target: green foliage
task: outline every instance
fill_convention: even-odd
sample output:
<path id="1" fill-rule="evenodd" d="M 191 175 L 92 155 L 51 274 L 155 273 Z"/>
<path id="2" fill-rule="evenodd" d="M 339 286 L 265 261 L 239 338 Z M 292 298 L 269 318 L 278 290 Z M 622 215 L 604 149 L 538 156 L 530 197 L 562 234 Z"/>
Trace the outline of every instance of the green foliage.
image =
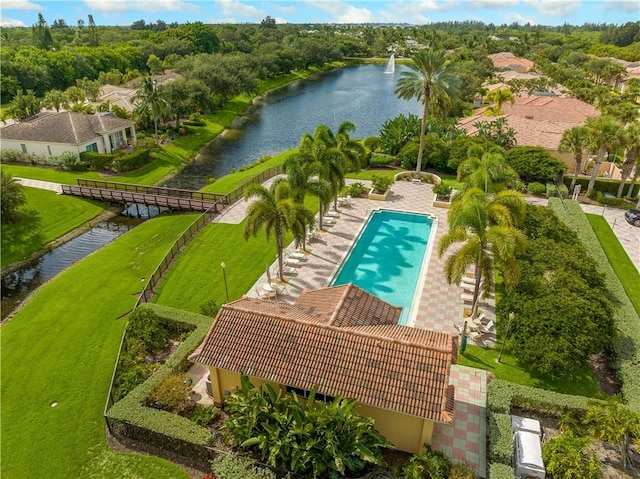
<path id="1" fill-rule="evenodd" d="M 215 317 L 219 311 L 220 307 L 214 299 L 212 299 L 202 303 L 199 307 L 199 313 L 203 315 L 211 317 Z"/>
<path id="2" fill-rule="evenodd" d="M 360 197 L 365 195 L 368 190 L 368 188 L 361 182 L 355 182 L 348 186 L 345 193 L 353 197 Z"/>
<path id="3" fill-rule="evenodd" d="M 556 199 L 549 199 L 550 206 L 554 213 L 576 232 L 588 255 L 595 260 L 600 269 L 604 272 L 607 289 L 617 306 L 614 316 L 615 323 L 618 333 L 617 337 L 613 341 L 613 346 L 617 359 L 616 365 L 622 385 L 623 396 L 629 407 L 636 412 L 640 411 L 640 371 L 637 365 L 640 360 L 640 319 L 610 263 L 586 217 L 577 203 L 572 201 L 564 201 L 569 210 L 568 214 L 563 205 Z"/>
<path id="4" fill-rule="evenodd" d="M 564 162 L 552 156 L 543 147 L 523 147 L 514 147 L 507 151 L 506 157 L 507 163 L 511 165 L 519 175 L 522 180 L 528 183 L 535 181 L 541 183 L 545 183 L 554 181 L 556 177 L 566 171 L 566 166 Z"/>
<path id="5" fill-rule="evenodd" d="M 489 415 L 489 429 L 488 427 L 490 448 L 489 451 L 489 460 L 495 463 L 499 463 L 507 465 L 511 464 L 511 460 L 513 452 L 514 443 L 511 428 L 511 419 L 509 413 L 496 413 L 490 410 Z M 505 434 L 505 430 L 510 433 Z"/>
<path id="6" fill-rule="evenodd" d="M 380 148 L 382 143 L 379 137 L 375 136 L 370 136 L 372 137 L 368 137 L 363 141 L 364 146 L 372 152 L 374 152 Z"/>
<path id="7" fill-rule="evenodd" d="M 395 182 L 393 178 L 386 176 L 375 174 L 371 177 L 372 186 L 375 192 L 379 193 L 383 193 L 387 191 L 391 186 Z"/>
<path id="8" fill-rule="evenodd" d="M 514 469 L 509 465 L 498 463 L 494 463 L 489 465 L 489 472 L 488 479 L 514 479 Z"/>
<path id="9" fill-rule="evenodd" d="M 516 143 L 516 133 L 514 129 L 509 127 L 508 126 L 504 117 L 502 117 L 492 121 L 478 121 L 472 125 L 478 129 L 478 136 L 479 136 L 507 150 L 514 147 Z"/>
<path id="10" fill-rule="evenodd" d="M 247 458 L 233 455 L 223 455 L 215 458 L 212 462 L 212 470 L 218 479 L 276 479 L 276 475 L 268 469 L 257 466 L 254 462 Z"/>
<path id="11" fill-rule="evenodd" d="M 397 159 L 393 156 L 384 154 L 373 154 L 369 161 L 369 168 L 378 168 L 385 167 L 394 163 Z"/>
<path id="12" fill-rule="evenodd" d="M 535 181 L 533 182 L 528 183 L 527 188 L 530 193 L 537 195 L 544 195 L 546 192 L 546 188 L 544 184 Z"/>
<path id="13" fill-rule="evenodd" d="M 558 190 L 561 197 L 566 199 L 568 195 L 568 190 L 567 186 L 562 183 L 557 186 L 553 183 L 547 183 L 546 188 L 546 195 L 548 198 L 551 197 L 558 196 Z"/>
<path id="14" fill-rule="evenodd" d="M 420 132 L 421 120 L 417 115 L 413 114 L 406 116 L 402 114 L 394 118 L 386 120 L 383 125 L 380 134 L 380 139 L 382 151 L 393 156 L 398 155 L 404 146 L 414 138 L 418 137 Z"/>
<path id="15" fill-rule="evenodd" d="M 9 223 L 17 221 L 19 218 L 18 209 L 27 202 L 22 185 L 14 178 L 3 170 L 1 172 L 0 197 L 0 203 L 2 223 Z"/>
<path id="16" fill-rule="evenodd" d="M 98 171 L 106 171 L 110 169 L 113 163 L 115 156 L 112 154 L 107 154 L 99 153 L 91 151 L 84 151 L 80 153 L 80 159 L 86 163 L 91 170 Z"/>
<path id="17" fill-rule="evenodd" d="M 457 171 L 460 164 L 470 156 L 469 153 L 470 148 L 478 146 L 487 151 L 493 146 L 496 146 L 493 142 L 481 136 L 475 136 L 457 135 L 451 142 L 449 146 L 449 158 L 447 164 L 449 170 L 453 171 Z"/>
<path id="18" fill-rule="evenodd" d="M 607 196 L 600 192 L 601 191 L 593 190 L 596 191 L 596 200 L 601 204 L 611 206 L 620 206 L 624 200 L 625 199 L 621 197 L 619 198 Z"/>
<path id="19" fill-rule="evenodd" d="M 205 406 L 198 404 L 191 410 L 187 413 L 186 417 L 190 420 L 201 426 L 206 427 L 210 425 L 218 418 L 220 414 L 220 410 L 218 408 L 210 406 Z"/>
<path id="20" fill-rule="evenodd" d="M 373 419 L 357 414 L 357 401 L 339 396 L 327 404 L 315 401 L 316 388 L 312 390 L 306 402 L 301 401 L 295 394 L 282 396 L 267 384 L 260 388 L 255 388 L 243 374 L 241 388 L 227 398 L 226 407 L 229 418 L 223 427 L 227 430 L 234 444 L 243 448 L 255 446 L 263 459 L 270 465 L 285 468 L 296 474 L 315 477 L 326 476 L 334 478 L 361 470 L 368 464 L 382 464 L 381 448 L 390 445 L 373 427 Z"/>
<path id="21" fill-rule="evenodd" d="M 575 436 L 569 432 L 565 432 L 560 435 L 550 439 L 544 443 L 542 455 L 546 470 L 552 477 L 560 479 L 598 479 L 600 476 L 600 462 L 595 454 L 587 451 L 591 441 L 587 438 L 580 438 Z"/>
<path id="22" fill-rule="evenodd" d="M 405 479 L 446 479 L 450 477 L 452 462 L 443 452 L 433 450 L 430 445 L 426 445 L 425 450 L 417 453 L 412 456 L 403 470 Z"/>
<path id="23" fill-rule="evenodd" d="M 57 157 L 56 161 L 58 162 L 63 169 L 68 170 L 73 170 L 74 165 L 75 166 L 79 159 L 77 153 L 71 151 L 67 151 Z"/>
<path id="24" fill-rule="evenodd" d="M 433 192 L 437 195 L 441 197 L 447 197 L 451 195 L 453 188 L 454 187 L 446 185 L 442 183 L 441 184 L 435 185 L 433 188 Z"/>
<path id="25" fill-rule="evenodd" d="M 136 309 L 129 317 L 128 322 L 127 336 L 134 341 L 142 341 L 146 352 L 150 354 L 164 349 L 169 336 L 168 332 L 163 326 L 161 321 L 157 314 L 152 310 L 146 309 Z"/>
<path id="26" fill-rule="evenodd" d="M 145 149 L 137 149 L 133 152 L 115 159 L 113 163 L 113 167 L 116 172 L 129 172 L 137 169 L 148 163 L 151 157 L 149 151 Z"/>
<path id="27" fill-rule="evenodd" d="M 153 389 L 149 395 L 149 403 L 154 406 L 175 413 L 181 409 L 189 398 L 189 394 L 191 390 L 191 385 L 187 380 L 186 375 L 181 373 L 174 373 L 164 377 L 162 381 Z"/>
<path id="28" fill-rule="evenodd" d="M 398 154 L 398 159 L 400 160 L 402 168 L 409 170 L 415 169 L 417 162 L 418 155 L 419 149 L 419 144 L 415 141 L 411 141 L 404 145 Z"/>

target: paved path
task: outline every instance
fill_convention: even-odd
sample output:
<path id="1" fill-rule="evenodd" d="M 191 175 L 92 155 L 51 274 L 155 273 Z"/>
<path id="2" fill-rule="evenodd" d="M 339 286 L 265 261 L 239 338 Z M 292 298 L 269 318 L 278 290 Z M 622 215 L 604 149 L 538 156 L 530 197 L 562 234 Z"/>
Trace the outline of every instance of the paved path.
<path id="1" fill-rule="evenodd" d="M 58 183 L 44 181 L 24 178 L 16 177 L 14 178 L 24 186 L 42 189 L 54 191 L 59 194 L 63 193 L 62 192 L 62 185 Z"/>

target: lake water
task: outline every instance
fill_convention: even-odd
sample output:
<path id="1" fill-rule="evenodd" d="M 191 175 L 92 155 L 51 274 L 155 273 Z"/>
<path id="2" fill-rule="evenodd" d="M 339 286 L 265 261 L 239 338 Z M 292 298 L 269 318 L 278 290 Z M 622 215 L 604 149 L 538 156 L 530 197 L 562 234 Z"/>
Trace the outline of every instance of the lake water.
<path id="1" fill-rule="evenodd" d="M 189 165 L 166 185 L 171 187 L 197 189 L 205 185 L 208 177 L 220 178 L 232 170 L 251 163 L 265 156 L 274 155 L 298 145 L 301 136 L 306 132 L 312 133 L 317 124 L 325 124 L 335 132 L 342 122 L 350 121 L 356 125 L 356 130 L 351 136 L 355 138 L 378 136 L 384 122 L 399 115 L 413 113 L 421 117 L 422 109 L 421 104 L 415 100 L 408 101 L 399 99 L 394 93 L 400 73 L 408 68 L 401 65 L 397 66 L 393 74 L 385 73 L 386 64 L 369 64 L 335 70 L 293 83 L 266 95 L 259 106 L 238 121 L 226 138 L 218 138 L 201 150 L 201 158 Z"/>

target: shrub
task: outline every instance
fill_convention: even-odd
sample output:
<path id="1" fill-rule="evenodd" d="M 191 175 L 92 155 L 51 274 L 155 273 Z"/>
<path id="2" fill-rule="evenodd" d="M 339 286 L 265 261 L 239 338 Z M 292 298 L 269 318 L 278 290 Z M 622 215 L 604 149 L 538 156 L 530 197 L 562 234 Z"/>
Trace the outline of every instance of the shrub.
<path id="1" fill-rule="evenodd" d="M 441 183 L 441 184 L 436 185 L 433 187 L 433 191 L 437 196 L 442 197 L 448 197 L 452 194 L 453 187 Z"/>
<path id="2" fill-rule="evenodd" d="M 596 195 L 596 200 L 600 203 L 604 205 L 615 206 L 620 206 L 625 198 L 621 198 L 623 197 L 618 198 L 609 196 L 605 196 L 604 194 L 597 190 Z"/>
<path id="3" fill-rule="evenodd" d="M 433 479 L 446 478 L 450 477 L 452 464 L 450 459 L 442 452 L 433 450 L 430 445 L 426 445 L 425 450 L 417 453 L 412 456 L 403 470 L 405 479 L 416 479 L 429 478 Z"/>
<path id="4" fill-rule="evenodd" d="M 369 167 L 374 168 L 384 167 L 389 165 L 395 162 L 396 158 L 390 155 L 382 154 L 373 154 L 369 162 Z"/>
<path id="5" fill-rule="evenodd" d="M 546 183 L 555 180 L 556 177 L 566 171 L 566 166 L 564 162 L 552 156 L 543 147 L 516 147 L 507 151 L 506 157 L 507 163 L 515 169 L 523 181 L 528 182 L 537 182 Z"/>
<path id="6" fill-rule="evenodd" d="M 567 186 L 561 183 L 557 186 L 553 183 L 547 183 L 546 188 L 546 196 L 549 198 L 558 196 L 558 190 L 562 198 L 567 198 L 568 194 L 568 190 Z"/>
<path id="7" fill-rule="evenodd" d="M 143 341 L 145 352 L 152 353 L 163 350 L 169 337 L 167 330 L 162 325 L 160 319 L 153 310 L 137 308 L 129 317 L 129 321 L 127 331 L 127 335 L 134 340 Z"/>
<path id="8" fill-rule="evenodd" d="M 371 179 L 373 188 L 375 192 L 380 193 L 385 193 L 391 186 L 394 182 L 393 178 L 386 176 L 374 174 Z"/>
<path id="9" fill-rule="evenodd" d="M 86 162 L 82 161 L 79 161 L 71 165 L 70 170 L 71 171 L 86 171 L 88 170 L 88 166 Z"/>
<path id="10" fill-rule="evenodd" d="M 419 144 L 413 141 L 406 144 L 401 150 L 398 155 L 402 168 L 409 170 L 412 170 L 416 168 L 419 148 Z M 426 162 L 423 161 L 422 166 L 426 166 Z"/>
<path id="11" fill-rule="evenodd" d="M 542 195 L 546 193 L 546 187 L 542 183 L 536 182 L 532 182 L 528 184 L 527 188 L 530 193 L 538 195 Z"/>
<path id="12" fill-rule="evenodd" d="M 543 459 L 547 473 L 555 477 L 589 479 L 598 479 L 600 476 L 600 463 L 596 455 L 587 451 L 591 441 L 587 438 L 578 438 L 568 431 L 558 436 L 550 439 L 544 443 L 542 454 Z"/>
<path id="13" fill-rule="evenodd" d="M 220 414 L 220 410 L 217 408 L 209 406 L 205 406 L 198 404 L 195 408 L 186 415 L 187 418 L 199 425 L 205 427 L 213 423 L 217 419 Z"/>
<path id="14" fill-rule="evenodd" d="M 69 151 L 67 151 L 55 158 L 55 162 L 59 164 L 64 170 L 73 170 L 73 166 L 78 162 L 79 158 L 77 153 Z"/>
<path id="15" fill-rule="evenodd" d="M 178 411 L 189 400 L 189 394 L 191 390 L 191 385 L 184 374 L 171 374 L 162 379 L 161 383 L 152 390 L 149 396 L 149 400 L 153 406 L 172 412 Z"/>
<path id="16" fill-rule="evenodd" d="M 347 194 L 353 197 L 360 197 L 366 194 L 366 193 L 368 189 L 362 182 L 355 182 L 350 185 L 346 190 L 346 194 Z"/>
<path id="17" fill-rule="evenodd" d="M 216 316 L 220 307 L 215 300 L 209 300 L 199 306 L 199 313 L 205 316 L 214 317 Z"/>
<path id="18" fill-rule="evenodd" d="M 489 458 L 491 462 L 495 462 L 507 465 L 510 465 L 514 446 L 513 436 L 511 428 L 511 419 L 510 414 L 497 413 L 489 412 Z"/>
<path id="19" fill-rule="evenodd" d="M 211 462 L 213 471 L 218 479 L 276 479 L 276 475 L 268 469 L 257 466 L 254 462 L 249 459 L 233 455 L 225 455 L 217 457 Z"/>
<path id="20" fill-rule="evenodd" d="M 91 151 L 85 151 L 80 153 L 80 159 L 84 161 L 88 165 L 89 169 L 96 171 L 105 171 L 110 169 L 113 163 L 115 156 L 112 154 L 104 154 Z"/>
<path id="21" fill-rule="evenodd" d="M 149 161 L 150 157 L 149 151 L 145 149 L 135 150 L 132 154 L 125 155 L 119 158 L 115 159 L 114 163 L 113 163 L 115 171 L 120 172 L 126 172 L 134 170 L 141 167 Z"/>
<path id="22" fill-rule="evenodd" d="M 598 178 L 595 182 L 594 189 L 604 193 L 617 194 L 620 182 L 617 180 Z M 578 178 L 576 185 L 581 185 L 581 192 L 586 192 L 589 181 L 589 178 Z M 633 190 L 632 197 L 636 197 L 640 191 L 640 183 L 636 183 Z M 631 184 L 628 181 L 623 189 L 623 195 L 625 197 Z M 569 186 L 571 182 L 572 178 L 569 176 L 563 179 L 563 183 Z"/>
<path id="23" fill-rule="evenodd" d="M 0 199 L 1 221 L 4 223 L 8 223 L 18 221 L 20 217 L 18 212 L 19 208 L 27 202 L 24 192 L 24 186 L 20 183 L 15 178 L 8 174 L 3 169 L 0 172 L 1 177 L 0 190 Z"/>
<path id="24" fill-rule="evenodd" d="M 381 145 L 381 141 L 379 137 L 375 136 L 367 137 L 364 141 L 364 146 L 372 152 L 374 152 L 378 149 L 379 149 Z"/>
<path id="25" fill-rule="evenodd" d="M 150 152 L 156 152 L 162 150 L 161 146 L 157 143 L 155 139 L 150 137 L 144 136 L 142 137 L 138 136 L 135 146 L 136 150 L 147 150 Z"/>
<path id="26" fill-rule="evenodd" d="M 199 127 L 206 126 L 206 122 L 202 120 L 195 121 L 191 120 L 186 120 L 182 122 L 182 125 L 193 126 L 197 126 Z M 182 131 L 181 132 L 181 134 L 184 134 Z"/>
<path id="27" fill-rule="evenodd" d="M 515 475 L 514 469 L 508 465 L 498 463 L 494 463 L 489 466 L 489 476 L 488 474 L 489 479 L 514 479 Z"/>

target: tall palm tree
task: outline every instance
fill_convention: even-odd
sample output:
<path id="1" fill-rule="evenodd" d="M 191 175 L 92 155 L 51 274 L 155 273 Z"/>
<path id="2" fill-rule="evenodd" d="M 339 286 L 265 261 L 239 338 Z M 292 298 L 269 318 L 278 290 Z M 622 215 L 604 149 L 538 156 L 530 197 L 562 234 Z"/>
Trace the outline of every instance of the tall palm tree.
<path id="1" fill-rule="evenodd" d="M 488 296 L 494 288 L 494 265 L 498 266 L 502 272 L 506 288 L 513 288 L 519 279 L 520 273 L 515 254 L 525 248 L 526 236 L 514 226 L 523 220 L 526 210 L 526 205 L 521 194 L 509 190 L 498 193 L 491 199 L 479 188 L 470 188 L 460 200 L 453 204 L 448 214 L 449 231 L 439 240 L 438 253 L 441 258 L 453 244 L 460 244 L 459 248 L 445 260 L 445 273 L 448 284 L 459 284 L 469 267 L 473 266 L 475 273 L 475 283 L 473 295 L 472 318 L 477 315 L 479 299 Z"/>
<path id="2" fill-rule="evenodd" d="M 638 161 L 640 149 L 640 123 L 636 122 L 628 125 L 625 131 L 625 147 L 624 160 L 621 166 L 621 182 L 616 196 L 621 198 L 623 191 L 626 180 L 629 178 L 634 167 L 636 168 L 636 178 L 640 165 Z M 631 185 L 629 191 L 632 190 L 633 185 Z"/>
<path id="3" fill-rule="evenodd" d="M 54 109 L 59 112 L 61 108 L 65 108 L 68 107 L 69 100 L 66 94 L 59 90 L 53 89 L 46 93 L 43 99 L 43 103 L 46 107 Z"/>
<path id="4" fill-rule="evenodd" d="M 401 98 L 407 100 L 415 98 L 423 103 L 423 111 L 416 173 L 419 174 L 421 169 L 424 146 L 425 131 L 427 119 L 431 110 L 438 105 L 442 105 L 442 101 L 450 102 L 457 97 L 460 81 L 453 71 L 453 67 L 450 61 L 446 59 L 446 52 L 442 50 L 433 50 L 429 48 L 421 50 L 411 57 L 412 62 L 407 65 L 413 71 L 407 72 L 402 72 L 395 93 Z"/>
<path id="5" fill-rule="evenodd" d="M 150 113 L 154 123 L 154 130 L 156 141 L 158 140 L 158 120 L 163 117 L 170 115 L 171 109 L 168 103 L 159 93 L 156 87 L 155 81 L 149 76 L 145 76 L 138 82 L 136 93 L 132 99 L 135 106 L 134 115 L 139 118 L 143 118 Z"/>
<path id="6" fill-rule="evenodd" d="M 570 186 L 569 191 L 573 192 L 579 174 L 581 170 L 583 150 L 585 146 L 587 131 L 584 126 L 576 126 L 564 131 L 559 146 L 558 151 L 561 153 L 572 153 L 575 164 L 575 172 Z"/>
<path id="7" fill-rule="evenodd" d="M 597 118 L 589 118 L 585 124 L 585 127 L 587 131 L 586 142 L 589 151 L 596 154 L 596 161 L 594 167 L 588 186 L 586 194 L 589 195 L 592 191 L 594 187 L 599 168 L 608 152 L 614 151 L 622 144 L 623 136 L 623 127 L 622 123 L 615 119 L 605 116 L 601 116 Z"/>
<path id="8" fill-rule="evenodd" d="M 285 179 L 281 178 L 274 181 L 269 189 L 257 183 L 249 186 L 245 192 L 245 201 L 254 197 L 258 198 L 247 209 L 244 237 L 246 241 L 251 235 L 256 236 L 262 228 L 265 232 L 268 239 L 273 232 L 275 237 L 278 257 L 278 276 L 280 281 L 284 281 L 283 270 L 283 262 L 284 236 L 286 232 L 291 230 L 300 217 L 308 218 L 310 214 L 313 219 L 313 214 L 302 205 L 294 201 L 290 184 Z"/>

